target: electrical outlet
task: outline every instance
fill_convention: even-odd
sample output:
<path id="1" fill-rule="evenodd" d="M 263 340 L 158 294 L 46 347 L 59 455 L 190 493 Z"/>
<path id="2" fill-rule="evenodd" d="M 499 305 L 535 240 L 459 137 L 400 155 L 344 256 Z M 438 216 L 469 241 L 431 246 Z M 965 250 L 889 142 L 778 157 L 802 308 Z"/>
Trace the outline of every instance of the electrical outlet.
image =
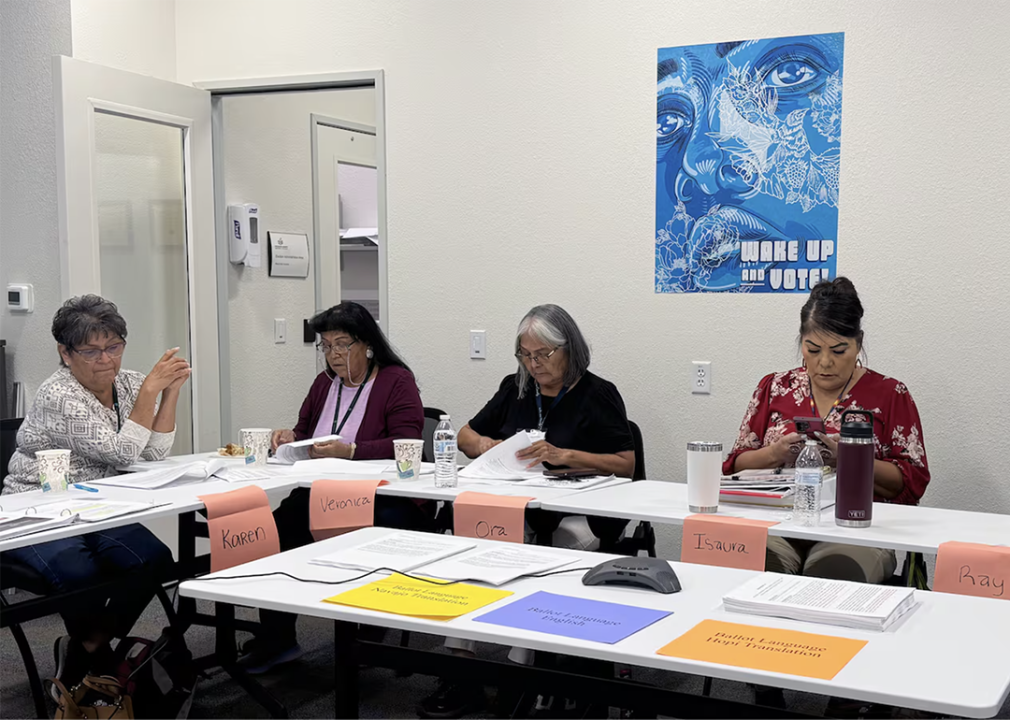
<path id="1" fill-rule="evenodd" d="M 486 334 L 484 330 L 470 330 L 470 359 L 486 359 Z"/>
<path id="2" fill-rule="evenodd" d="M 692 394 L 711 394 L 711 362 L 707 361 L 695 361 L 692 363 L 691 382 L 691 390 Z"/>

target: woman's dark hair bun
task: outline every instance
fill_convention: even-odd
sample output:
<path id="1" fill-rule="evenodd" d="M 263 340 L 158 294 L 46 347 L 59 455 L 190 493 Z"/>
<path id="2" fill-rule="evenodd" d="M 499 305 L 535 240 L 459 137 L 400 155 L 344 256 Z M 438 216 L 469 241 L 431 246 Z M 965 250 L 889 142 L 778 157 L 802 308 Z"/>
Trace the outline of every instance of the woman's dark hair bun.
<path id="1" fill-rule="evenodd" d="M 851 280 L 844 276 L 829 280 L 821 281 L 814 286 L 807 301 L 801 309 L 801 320 L 800 333 L 801 337 L 812 332 L 821 331 L 847 338 L 855 338 L 861 345 L 863 337 L 861 322 L 864 310 L 855 287 Z"/>

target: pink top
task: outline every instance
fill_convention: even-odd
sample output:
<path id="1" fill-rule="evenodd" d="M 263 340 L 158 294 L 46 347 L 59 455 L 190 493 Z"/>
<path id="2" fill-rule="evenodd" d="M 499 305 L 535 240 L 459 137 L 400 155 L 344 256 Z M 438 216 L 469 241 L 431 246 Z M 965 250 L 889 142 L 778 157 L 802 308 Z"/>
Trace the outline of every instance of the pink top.
<path id="1" fill-rule="evenodd" d="M 342 380 L 338 376 L 333 378 L 328 391 L 326 400 L 312 437 L 317 438 L 333 434 L 334 417 L 338 426 L 358 392 L 358 388 L 344 387 L 342 393 L 338 391 Z M 364 415 L 374 382 L 370 380 L 362 387 L 358 400 L 339 433 L 342 443 L 354 443 Z M 338 393 L 340 397 L 340 405 L 338 408 Z"/>

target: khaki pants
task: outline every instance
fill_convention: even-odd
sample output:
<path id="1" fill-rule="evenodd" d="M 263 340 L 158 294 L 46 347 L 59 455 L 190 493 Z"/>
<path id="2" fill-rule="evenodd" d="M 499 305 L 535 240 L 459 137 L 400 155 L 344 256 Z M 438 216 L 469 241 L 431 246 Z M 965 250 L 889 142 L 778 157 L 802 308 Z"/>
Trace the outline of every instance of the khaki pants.
<path id="1" fill-rule="evenodd" d="M 896 557 L 893 550 L 847 545 L 838 543 L 816 542 L 768 536 L 766 557 L 766 571 L 787 574 L 801 574 L 807 576 L 875 584 L 882 584 L 894 574 L 896 567 Z"/>

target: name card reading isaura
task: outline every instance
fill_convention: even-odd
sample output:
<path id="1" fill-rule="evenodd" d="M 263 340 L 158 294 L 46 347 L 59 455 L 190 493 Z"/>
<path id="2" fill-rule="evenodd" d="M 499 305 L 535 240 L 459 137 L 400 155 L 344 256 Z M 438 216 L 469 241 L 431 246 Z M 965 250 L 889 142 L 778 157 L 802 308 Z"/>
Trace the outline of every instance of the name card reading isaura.
<path id="1" fill-rule="evenodd" d="M 936 591 L 982 597 L 1010 600 L 1007 584 L 1010 579 L 1010 547 L 951 541 L 939 544 L 936 564 L 933 589 Z"/>
<path id="2" fill-rule="evenodd" d="M 686 562 L 733 568 L 764 571 L 765 565 L 768 527 L 778 523 L 771 521 L 765 521 L 731 517 L 696 514 L 686 517 L 683 530 L 681 562 Z"/>
<path id="3" fill-rule="evenodd" d="M 486 539 L 518 543 L 524 543 L 525 517 L 525 507 L 532 497 L 514 497 L 467 491 L 459 494 L 454 500 L 454 532 L 455 536 Z"/>
<path id="4" fill-rule="evenodd" d="M 280 549 L 279 537 L 266 492 L 258 486 L 247 486 L 230 492 L 198 496 L 207 509 L 209 538 L 211 551 L 211 571 L 216 572 L 278 553 Z"/>
<path id="5" fill-rule="evenodd" d="M 388 483 L 382 479 L 350 480 L 320 479 L 312 483 L 309 502 L 310 512 L 309 521 L 311 533 L 316 541 L 336 536 L 357 529 L 374 525 L 375 496 L 377 487 Z"/>
<path id="6" fill-rule="evenodd" d="M 827 680 L 831 680 L 865 646 L 868 641 L 710 620 L 705 620 L 656 652 L 660 655 Z"/>

